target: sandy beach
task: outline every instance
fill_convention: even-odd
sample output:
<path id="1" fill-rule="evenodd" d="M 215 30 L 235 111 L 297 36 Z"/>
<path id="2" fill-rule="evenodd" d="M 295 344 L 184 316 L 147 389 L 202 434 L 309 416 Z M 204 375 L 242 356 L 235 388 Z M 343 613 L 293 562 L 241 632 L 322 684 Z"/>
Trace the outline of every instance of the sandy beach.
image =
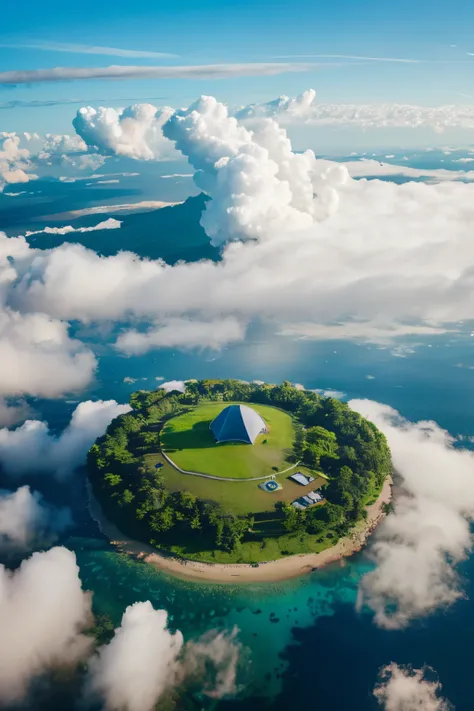
<path id="1" fill-rule="evenodd" d="M 368 514 L 367 519 L 359 523 L 347 538 L 342 539 L 334 546 L 319 553 L 313 553 L 290 556 L 273 561 L 261 563 L 256 567 L 246 564 L 219 564 L 199 562 L 161 555 L 152 546 L 131 539 L 119 531 L 116 526 L 106 519 L 99 504 L 93 495 L 88 484 L 90 513 L 98 524 L 101 531 L 118 550 L 137 557 L 152 565 L 159 570 L 184 579 L 208 582 L 227 583 L 277 582 L 299 576 L 352 555 L 363 548 L 368 538 L 384 517 L 384 505 L 390 502 L 392 495 L 392 479 L 388 477 L 376 502 L 367 508 Z"/>

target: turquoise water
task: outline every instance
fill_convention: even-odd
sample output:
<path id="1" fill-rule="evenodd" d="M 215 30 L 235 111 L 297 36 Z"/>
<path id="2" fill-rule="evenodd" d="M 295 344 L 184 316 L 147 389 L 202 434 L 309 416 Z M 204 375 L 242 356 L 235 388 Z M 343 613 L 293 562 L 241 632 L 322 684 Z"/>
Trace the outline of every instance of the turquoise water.
<path id="1" fill-rule="evenodd" d="M 92 539 L 75 538 L 65 541 L 65 545 L 75 550 L 84 586 L 94 592 L 94 610 L 99 614 L 108 614 L 117 625 L 126 606 L 138 601 L 149 599 L 156 608 L 166 609 L 169 614 L 170 627 L 181 630 L 187 639 L 196 638 L 210 629 L 231 630 L 236 626 L 239 631 L 238 638 L 243 647 L 241 673 L 245 680 L 244 695 L 263 694 L 271 697 L 280 691 L 279 677 L 285 666 L 280 655 L 293 638 L 292 630 L 296 627 L 308 627 L 318 616 L 331 614 L 336 604 L 354 605 L 360 576 L 367 568 L 367 563 L 362 559 L 335 565 L 323 571 L 294 580 L 273 584 L 222 585 L 190 582 L 177 579 L 157 571 L 151 566 L 110 550 L 108 546 Z"/>

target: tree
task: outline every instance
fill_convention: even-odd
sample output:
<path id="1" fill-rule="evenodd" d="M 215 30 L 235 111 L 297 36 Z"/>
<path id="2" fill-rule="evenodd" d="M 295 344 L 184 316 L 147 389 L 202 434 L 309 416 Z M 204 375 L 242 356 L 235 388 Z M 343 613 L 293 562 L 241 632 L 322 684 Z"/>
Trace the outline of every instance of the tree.
<path id="1" fill-rule="evenodd" d="M 173 509 L 169 506 L 165 506 L 151 516 L 150 526 L 153 531 L 161 532 L 165 532 L 171 529 L 174 525 L 175 521 L 175 517 Z"/>

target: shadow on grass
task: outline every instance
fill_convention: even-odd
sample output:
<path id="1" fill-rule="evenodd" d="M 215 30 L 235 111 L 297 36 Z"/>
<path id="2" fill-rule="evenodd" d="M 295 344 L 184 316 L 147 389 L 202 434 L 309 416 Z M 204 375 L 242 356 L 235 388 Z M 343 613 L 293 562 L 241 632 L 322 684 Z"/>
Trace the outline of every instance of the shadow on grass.
<path id="1" fill-rule="evenodd" d="M 224 447 L 245 447 L 252 446 L 241 442 L 231 442 L 217 443 L 212 433 L 209 428 L 212 420 L 195 422 L 195 424 L 189 429 L 181 431 L 166 430 L 162 432 L 162 439 L 163 445 L 166 450 L 198 449 Z"/>

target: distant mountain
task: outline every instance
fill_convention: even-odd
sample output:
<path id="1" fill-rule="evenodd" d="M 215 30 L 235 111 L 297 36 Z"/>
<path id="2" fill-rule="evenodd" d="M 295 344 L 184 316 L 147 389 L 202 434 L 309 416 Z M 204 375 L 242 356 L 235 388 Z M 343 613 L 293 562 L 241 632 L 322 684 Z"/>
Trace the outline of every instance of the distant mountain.
<path id="1" fill-rule="evenodd" d="M 209 198 L 202 193 L 197 196 L 188 198 L 184 203 L 152 211 L 125 215 L 121 213 L 115 213 L 112 205 L 109 212 L 100 215 L 100 221 L 112 217 L 122 221 L 122 228 L 115 230 L 102 230 L 85 233 L 74 232 L 66 235 L 50 235 L 45 233 L 28 238 L 29 243 L 37 248 L 48 249 L 67 242 L 81 244 L 105 256 L 115 255 L 120 251 L 132 251 L 140 256 L 154 259 L 161 258 L 171 265 L 180 260 L 192 262 L 204 259 L 219 261 L 220 257 L 219 251 L 211 245 L 209 239 L 200 224 L 200 219 L 206 203 Z M 74 227 L 97 225 L 98 215 L 92 215 L 72 222 Z"/>

